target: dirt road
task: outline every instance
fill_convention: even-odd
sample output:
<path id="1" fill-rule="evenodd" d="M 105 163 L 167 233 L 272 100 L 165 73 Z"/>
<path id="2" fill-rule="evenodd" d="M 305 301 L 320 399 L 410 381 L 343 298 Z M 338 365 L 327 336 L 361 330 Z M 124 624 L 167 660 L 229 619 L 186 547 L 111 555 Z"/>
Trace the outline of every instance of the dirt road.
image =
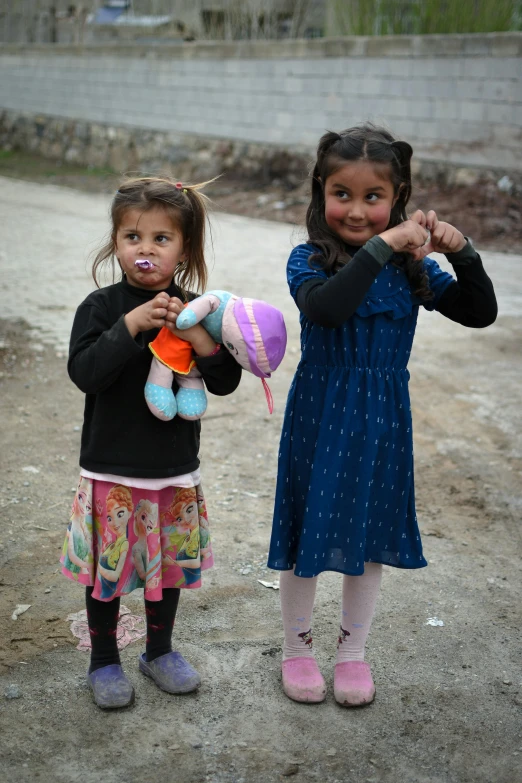
<path id="1" fill-rule="evenodd" d="M 367 650 L 377 684 L 376 703 L 358 711 L 343 710 L 333 701 L 332 681 L 340 603 L 340 577 L 330 573 L 320 579 L 314 622 L 317 657 L 331 689 L 326 702 L 317 706 L 296 705 L 281 694 L 279 670 L 282 638 L 277 591 L 259 583 L 278 579 L 264 567 L 269 538 L 278 438 L 288 386 L 298 359 L 298 318 L 284 282 L 284 264 L 295 233 L 289 226 L 230 216 L 215 216 L 213 285 L 270 300 L 285 312 L 290 335 L 287 357 L 271 382 L 276 410 L 268 417 L 259 381 L 247 376 L 233 397 L 212 400 L 203 425 L 202 466 L 217 563 L 200 590 L 182 596 L 174 637 L 179 648 L 200 671 L 204 682 L 198 694 L 169 698 L 136 670 L 141 641 L 124 648 L 121 659 L 138 692 L 134 709 L 105 715 L 95 707 L 84 681 L 89 656 L 76 648 L 65 617 L 83 608 L 83 590 L 60 576 L 58 561 L 76 476 L 83 398 L 65 376 L 65 347 L 74 309 L 90 288 L 84 257 L 106 230 L 104 197 L 5 179 L 1 184 L 0 380 L 2 433 L 0 507 L 0 759 L 3 781 L 164 783 L 270 783 L 288 778 L 326 783 L 515 783 L 522 780 L 521 553 L 522 416 L 521 397 L 522 279 L 519 256 L 485 254 L 485 262 L 495 284 L 501 308 L 497 324 L 484 331 L 467 330 L 434 314 L 422 314 L 410 367 L 415 436 L 418 512 L 429 567 L 414 573 L 385 568 L 382 593 Z M 143 613 L 140 596 L 122 601 L 135 614 Z M 16 621 L 10 618 L 17 604 L 32 605 Z M 427 624 L 432 617 L 444 625 Z"/>

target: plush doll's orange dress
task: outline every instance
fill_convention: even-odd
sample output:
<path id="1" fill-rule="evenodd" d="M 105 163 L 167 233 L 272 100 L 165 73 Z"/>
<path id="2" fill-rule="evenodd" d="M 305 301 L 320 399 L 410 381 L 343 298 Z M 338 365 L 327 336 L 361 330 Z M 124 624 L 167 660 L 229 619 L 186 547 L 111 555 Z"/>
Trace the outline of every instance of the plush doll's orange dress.
<path id="1" fill-rule="evenodd" d="M 191 343 L 184 340 L 175 335 L 165 327 L 163 327 L 153 342 L 149 343 L 149 348 L 157 359 L 171 370 L 182 375 L 187 375 L 196 364 Z"/>

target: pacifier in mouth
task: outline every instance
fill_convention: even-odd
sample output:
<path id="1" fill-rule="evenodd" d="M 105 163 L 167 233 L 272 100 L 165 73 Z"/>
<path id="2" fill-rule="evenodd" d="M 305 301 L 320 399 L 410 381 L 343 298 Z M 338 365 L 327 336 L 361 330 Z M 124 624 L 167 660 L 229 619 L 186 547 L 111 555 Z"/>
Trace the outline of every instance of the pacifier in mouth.
<path id="1" fill-rule="evenodd" d="M 142 270 L 148 270 L 154 268 L 155 265 L 150 261 L 147 259 L 139 259 L 135 261 L 135 266 Z"/>

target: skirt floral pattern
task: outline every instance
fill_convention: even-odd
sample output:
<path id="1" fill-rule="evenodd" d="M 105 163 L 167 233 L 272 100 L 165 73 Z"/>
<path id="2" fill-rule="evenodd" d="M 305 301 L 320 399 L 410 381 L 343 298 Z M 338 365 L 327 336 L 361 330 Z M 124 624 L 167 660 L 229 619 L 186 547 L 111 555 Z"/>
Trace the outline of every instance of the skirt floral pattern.
<path id="1" fill-rule="evenodd" d="M 60 561 L 64 575 L 87 586 L 94 586 L 93 597 L 102 601 L 108 601 L 115 597 L 128 594 L 137 588 L 144 588 L 145 599 L 153 601 L 162 599 L 162 588 L 196 588 L 201 586 L 201 572 L 213 566 L 213 560 L 206 507 L 201 485 L 192 488 L 170 486 L 160 490 L 142 489 L 84 477 L 80 477 Z"/>

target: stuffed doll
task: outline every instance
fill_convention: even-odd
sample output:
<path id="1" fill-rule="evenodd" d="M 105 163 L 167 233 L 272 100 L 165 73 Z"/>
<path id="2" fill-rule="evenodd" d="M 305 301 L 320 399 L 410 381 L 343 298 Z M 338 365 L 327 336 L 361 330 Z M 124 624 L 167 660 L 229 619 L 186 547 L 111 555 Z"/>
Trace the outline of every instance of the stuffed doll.
<path id="1" fill-rule="evenodd" d="M 284 355 L 286 346 L 286 330 L 282 313 L 271 305 L 259 300 L 238 297 L 226 291 L 215 290 L 207 293 L 190 302 L 178 316 L 175 327 L 179 330 L 187 329 L 200 323 L 218 344 L 225 347 L 242 367 L 262 379 L 270 413 L 273 409 L 272 397 L 265 380 L 279 365 Z M 145 389 L 145 396 L 148 407 L 157 418 L 166 421 L 170 420 L 177 414 L 182 418 L 190 420 L 201 418 L 206 411 L 207 403 L 203 382 L 197 369 L 191 345 L 163 327 L 154 341 L 149 346 L 154 356 Z M 175 395 L 172 389 L 173 374 L 179 388 Z"/>

